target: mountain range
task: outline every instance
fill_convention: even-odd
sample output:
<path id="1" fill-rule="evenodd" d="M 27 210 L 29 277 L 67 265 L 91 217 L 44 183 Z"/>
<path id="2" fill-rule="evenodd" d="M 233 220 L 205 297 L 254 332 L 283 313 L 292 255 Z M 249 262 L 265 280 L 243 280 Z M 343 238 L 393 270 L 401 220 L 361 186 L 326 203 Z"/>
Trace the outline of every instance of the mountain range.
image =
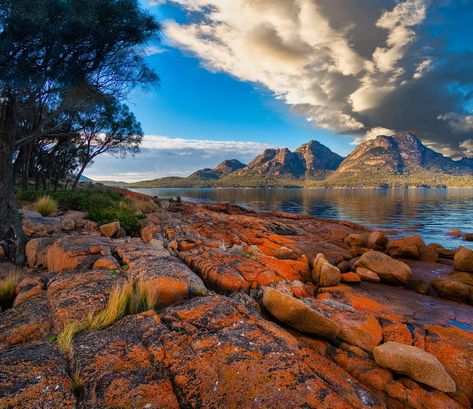
<path id="1" fill-rule="evenodd" d="M 129 184 L 128 187 L 229 187 L 336 186 L 376 186 L 380 185 L 395 186 L 418 185 L 439 186 L 473 186 L 473 159 L 466 158 L 456 161 L 441 154 L 427 147 L 411 132 L 402 132 L 392 136 L 380 135 L 357 146 L 351 154 L 344 158 L 320 143 L 313 140 L 301 146 L 293 152 L 286 148 L 267 149 L 246 165 L 235 159 L 227 160 L 212 169 L 208 168 L 197 171 L 187 177 L 168 177 Z"/>

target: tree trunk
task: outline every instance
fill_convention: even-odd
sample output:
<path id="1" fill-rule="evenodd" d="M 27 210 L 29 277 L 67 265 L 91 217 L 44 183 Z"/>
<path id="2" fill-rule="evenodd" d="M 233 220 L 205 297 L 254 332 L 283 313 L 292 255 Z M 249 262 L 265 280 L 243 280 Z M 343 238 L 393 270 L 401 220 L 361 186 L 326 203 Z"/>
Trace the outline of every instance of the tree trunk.
<path id="1" fill-rule="evenodd" d="M 88 164 L 89 163 L 84 163 L 76 177 L 72 186 L 72 190 L 75 190 L 77 187 L 81 177 Z"/>
<path id="2" fill-rule="evenodd" d="M 24 263 L 24 248 L 25 242 L 22 230 L 20 217 L 16 201 L 14 179 L 13 177 L 14 171 L 12 160 L 13 155 L 14 133 L 14 103 L 10 102 L 6 102 L 1 109 L 0 142 L 0 239 L 0 243 L 5 250 L 8 258 L 20 264 Z"/>

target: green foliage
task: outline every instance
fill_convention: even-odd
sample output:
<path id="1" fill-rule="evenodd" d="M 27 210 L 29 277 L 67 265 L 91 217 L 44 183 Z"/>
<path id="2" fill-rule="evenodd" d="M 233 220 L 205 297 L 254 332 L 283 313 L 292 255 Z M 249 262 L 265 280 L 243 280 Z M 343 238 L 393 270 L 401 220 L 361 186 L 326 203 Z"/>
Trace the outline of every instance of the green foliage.
<path id="1" fill-rule="evenodd" d="M 128 199 L 124 200 L 122 196 L 119 192 L 109 188 L 91 186 L 73 190 L 64 190 L 53 192 L 48 192 L 48 196 L 58 202 L 61 211 L 76 210 L 86 212 L 89 219 L 96 222 L 101 225 L 116 221 L 120 222 L 121 227 L 130 235 L 138 235 L 140 228 L 139 221 L 145 217 L 140 209 L 141 201 L 136 202 Z M 28 190 L 17 194 L 18 200 L 28 201 L 36 199 L 45 195 L 43 191 Z M 123 205 L 129 203 L 131 205 Z"/>
<path id="2" fill-rule="evenodd" d="M 88 218 L 91 220 L 96 222 L 100 225 L 110 223 L 116 221 L 120 222 L 120 226 L 130 235 L 139 235 L 140 226 L 139 221 L 145 218 L 143 214 L 134 212 L 134 211 L 126 209 L 121 209 L 117 207 L 99 207 L 92 210 L 88 213 Z"/>

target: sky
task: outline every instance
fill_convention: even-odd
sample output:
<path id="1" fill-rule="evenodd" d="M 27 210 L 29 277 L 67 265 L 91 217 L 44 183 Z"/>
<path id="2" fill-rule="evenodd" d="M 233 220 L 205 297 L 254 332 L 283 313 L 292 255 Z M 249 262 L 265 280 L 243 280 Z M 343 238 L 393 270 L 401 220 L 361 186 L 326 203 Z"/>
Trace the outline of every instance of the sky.
<path id="1" fill-rule="evenodd" d="M 340 154 L 347 155 L 356 144 L 380 134 L 388 135 L 403 130 L 413 131 L 430 147 L 452 158 L 473 157 L 473 13 L 473 2 L 468 0 L 248 0 L 140 0 L 142 6 L 155 16 L 162 25 L 161 39 L 145 46 L 147 63 L 161 76 L 160 86 L 149 90 L 135 89 L 129 97 L 128 104 L 142 125 L 145 136 L 141 152 L 135 156 L 122 159 L 103 154 L 85 173 L 95 180 L 135 181 L 166 176 L 186 176 L 198 169 L 215 166 L 224 159 L 235 158 L 247 163 L 267 147 L 286 147 L 293 149 L 314 138 Z"/>

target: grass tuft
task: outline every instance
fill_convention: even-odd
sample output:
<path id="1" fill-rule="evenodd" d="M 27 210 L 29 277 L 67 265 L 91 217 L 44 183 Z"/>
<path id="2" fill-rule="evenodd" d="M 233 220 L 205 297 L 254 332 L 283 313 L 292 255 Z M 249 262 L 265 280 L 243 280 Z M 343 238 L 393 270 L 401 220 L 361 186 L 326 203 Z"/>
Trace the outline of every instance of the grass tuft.
<path id="1" fill-rule="evenodd" d="M 110 326 L 125 316 L 131 314 L 135 314 L 153 309 L 156 304 L 156 293 L 150 291 L 144 282 L 139 281 L 135 285 L 128 283 L 122 286 L 116 286 L 113 290 L 107 303 L 106 307 L 95 315 L 91 315 L 82 321 L 73 321 L 67 324 L 57 337 L 58 344 L 63 351 L 67 354 L 71 351 L 73 337 L 82 331 L 91 330 L 100 330 Z"/>
<path id="2" fill-rule="evenodd" d="M 96 315 L 90 318 L 88 328 L 92 330 L 99 330 L 108 327 L 121 318 L 127 313 L 132 296 L 133 290 L 132 284 L 128 283 L 121 287 L 115 287 L 111 294 L 106 307 Z"/>
<path id="3" fill-rule="evenodd" d="M 58 210 L 58 202 L 50 197 L 51 196 L 42 196 L 36 201 L 35 206 L 37 211 L 43 216 L 48 216 L 52 214 Z"/>
<path id="4" fill-rule="evenodd" d="M 16 295 L 16 290 L 18 283 L 19 285 L 20 276 L 18 272 L 10 272 L 7 277 L 0 281 L 0 306 L 3 310 L 11 308 Z"/>
<path id="5" fill-rule="evenodd" d="M 73 394 L 76 398 L 80 398 L 83 394 L 85 385 L 84 386 L 84 381 L 79 372 L 75 372 L 72 376 L 71 378 L 72 382 L 72 386 L 71 389 Z"/>
<path id="6" fill-rule="evenodd" d="M 72 344 L 73 337 L 77 334 L 85 330 L 87 325 L 87 321 L 79 322 L 81 321 L 70 321 L 64 328 L 57 336 L 57 342 L 60 348 L 67 354 L 70 352 Z"/>

